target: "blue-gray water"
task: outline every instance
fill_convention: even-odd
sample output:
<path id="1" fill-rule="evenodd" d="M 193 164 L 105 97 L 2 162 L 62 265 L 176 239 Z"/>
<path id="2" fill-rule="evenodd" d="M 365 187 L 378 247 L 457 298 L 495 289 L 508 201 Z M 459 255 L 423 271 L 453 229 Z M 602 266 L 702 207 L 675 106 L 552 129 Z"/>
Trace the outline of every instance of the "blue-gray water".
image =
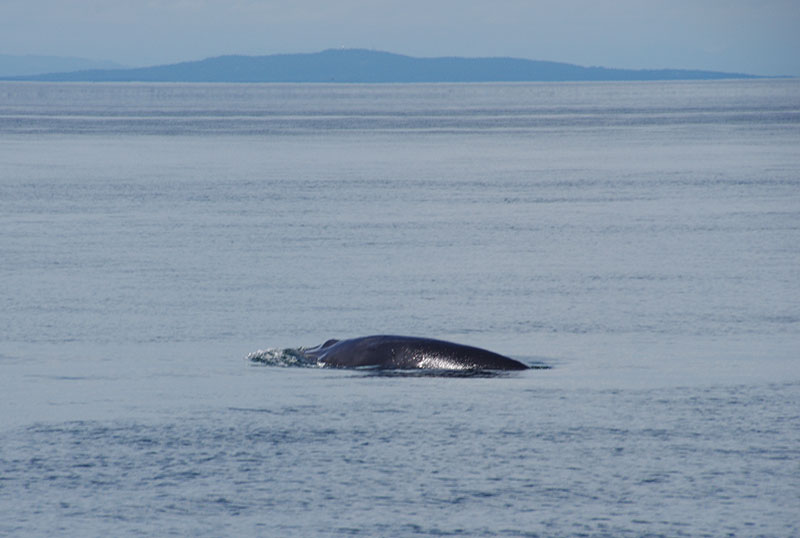
<path id="1" fill-rule="evenodd" d="M 470 85 L 198 85 L 0 84 L 0 535 L 509 536 L 793 536 L 800 529 L 800 81 Z M 245 359 L 250 353 L 377 333 L 409 334 L 454 340 L 553 368 L 491 377 L 389 376 L 366 372 L 256 365 Z"/>

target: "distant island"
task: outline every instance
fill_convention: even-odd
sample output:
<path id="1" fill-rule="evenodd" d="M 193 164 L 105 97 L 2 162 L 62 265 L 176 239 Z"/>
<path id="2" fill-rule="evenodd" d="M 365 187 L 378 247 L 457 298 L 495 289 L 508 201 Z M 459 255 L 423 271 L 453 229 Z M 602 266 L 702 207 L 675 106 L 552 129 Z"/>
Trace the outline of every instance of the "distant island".
<path id="1" fill-rule="evenodd" d="M 57 56 L 27 55 L 16 55 L 0 54 L 0 77 L 26 77 L 35 76 L 43 73 L 66 72 L 95 69 L 121 69 L 125 66 L 109 61 L 101 61 L 82 58 Z"/>
<path id="2" fill-rule="evenodd" d="M 4 80 L 88 82 L 244 82 L 373 83 L 515 82 L 562 81 L 622 81 L 699 80 L 744 78 L 759 78 L 752 75 L 709 71 L 674 69 L 655 69 L 637 70 L 579 66 L 565 63 L 502 57 L 486 58 L 441 57 L 435 58 L 420 58 L 378 51 L 358 49 L 330 49 L 318 53 L 257 56 L 230 55 L 173 64 L 139 68 L 117 69 L 96 69 L 12 77 Z"/>

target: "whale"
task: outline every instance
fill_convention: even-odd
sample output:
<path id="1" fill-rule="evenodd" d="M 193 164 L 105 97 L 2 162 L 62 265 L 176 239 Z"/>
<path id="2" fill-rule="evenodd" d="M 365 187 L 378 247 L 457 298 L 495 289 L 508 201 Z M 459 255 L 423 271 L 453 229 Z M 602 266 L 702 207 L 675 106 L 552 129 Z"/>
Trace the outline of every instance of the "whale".
<path id="1" fill-rule="evenodd" d="M 528 366 L 518 361 L 491 351 L 475 347 L 430 338 L 392 335 L 375 335 L 342 340 L 331 339 L 315 347 L 302 349 L 302 353 L 307 359 L 314 360 L 322 366 L 337 368 L 368 368 L 392 370 L 431 369 L 432 370 L 527 370 Z"/>

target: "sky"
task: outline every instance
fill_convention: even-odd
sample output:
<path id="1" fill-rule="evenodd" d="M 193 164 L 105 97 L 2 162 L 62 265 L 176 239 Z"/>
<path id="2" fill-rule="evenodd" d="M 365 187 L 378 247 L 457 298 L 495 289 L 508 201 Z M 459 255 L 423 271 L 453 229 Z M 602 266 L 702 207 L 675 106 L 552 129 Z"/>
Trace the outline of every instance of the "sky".
<path id="1" fill-rule="evenodd" d="M 0 0 L 0 54 L 69 56 L 114 61 L 129 66 L 156 65 L 229 54 L 257 55 L 319 51 L 330 48 L 365 48 L 423 57 L 446 56 L 490 57 L 504 56 L 618 68 L 671 68 L 700 69 L 766 75 L 800 76 L 800 0 L 394 0 L 65 0 Z"/>

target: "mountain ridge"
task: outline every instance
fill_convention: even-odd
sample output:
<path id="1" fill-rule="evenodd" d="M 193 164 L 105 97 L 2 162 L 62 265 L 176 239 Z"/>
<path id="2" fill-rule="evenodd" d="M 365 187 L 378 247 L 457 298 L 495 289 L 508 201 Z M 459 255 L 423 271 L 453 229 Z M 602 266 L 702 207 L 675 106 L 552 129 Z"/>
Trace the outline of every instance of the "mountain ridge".
<path id="1" fill-rule="evenodd" d="M 743 78 L 761 78 L 753 75 L 700 70 L 674 69 L 645 69 L 637 70 L 600 67 L 586 67 L 566 63 L 505 57 L 468 58 L 462 57 L 444 57 L 422 58 L 380 51 L 361 49 L 329 49 L 315 53 L 276 54 L 263 56 L 225 55 L 199 60 L 136 68 L 112 69 L 96 69 L 13 77 L 5 77 L 6 80 L 94 82 L 318 82 L 366 83 L 463 82 L 516 82 L 696 80 Z"/>

